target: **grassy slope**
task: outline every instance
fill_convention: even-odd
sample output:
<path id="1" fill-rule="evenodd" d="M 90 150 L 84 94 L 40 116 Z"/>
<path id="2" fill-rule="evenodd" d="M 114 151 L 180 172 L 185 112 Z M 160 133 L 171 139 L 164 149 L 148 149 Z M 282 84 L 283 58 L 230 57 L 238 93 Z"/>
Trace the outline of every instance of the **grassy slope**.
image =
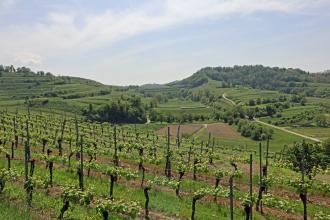
<path id="1" fill-rule="evenodd" d="M 271 141 L 270 147 L 270 151 L 278 152 L 279 151 L 286 145 L 290 146 L 291 145 L 295 142 L 301 141 L 304 139 L 302 138 L 273 128 L 274 132 L 273 137 Z M 217 138 L 215 139 L 217 143 L 228 147 L 232 147 L 244 149 L 247 148 L 247 149 L 257 151 L 259 148 L 259 143 L 262 143 L 262 146 L 266 147 L 266 141 L 255 141 L 249 138 L 241 137 L 239 139 L 231 140 L 233 139 Z M 206 130 L 206 129 L 203 130 L 199 132 L 198 133 L 198 138 L 200 138 L 205 141 L 209 140 L 208 139 L 208 134 Z M 236 129 L 235 126 L 231 126 L 235 129 Z"/>
<path id="2" fill-rule="evenodd" d="M 1 219 L 12 220 L 20 219 L 21 220 L 37 220 L 37 218 L 31 217 L 29 213 L 26 209 L 19 209 L 14 205 L 12 204 L 5 198 L 0 197 L 1 200 L 0 205 L 0 213 Z"/>
<path id="3" fill-rule="evenodd" d="M 330 128 L 326 128 L 312 127 L 305 127 L 301 128 L 290 128 L 290 130 L 300 133 L 308 134 L 309 136 L 321 139 L 321 140 L 325 140 L 329 138 L 330 138 Z"/>

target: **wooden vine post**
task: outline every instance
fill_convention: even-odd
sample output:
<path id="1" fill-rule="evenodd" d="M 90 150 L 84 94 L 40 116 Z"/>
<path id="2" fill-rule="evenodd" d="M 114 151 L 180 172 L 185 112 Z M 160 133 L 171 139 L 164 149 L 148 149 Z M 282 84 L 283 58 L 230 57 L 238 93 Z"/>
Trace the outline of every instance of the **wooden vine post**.
<path id="1" fill-rule="evenodd" d="M 113 193 L 114 183 L 116 180 L 116 173 L 111 173 L 110 176 L 110 184 L 109 197 L 112 201 L 113 198 Z"/>
<path id="2" fill-rule="evenodd" d="M 193 152 L 194 144 L 195 143 L 194 139 L 194 137 L 190 146 L 189 145 L 188 158 L 188 165 L 190 165 L 191 156 Z"/>
<path id="3" fill-rule="evenodd" d="M 119 166 L 119 163 L 117 151 L 117 134 L 116 127 L 115 125 L 113 131 L 114 147 L 114 157 L 113 162 L 114 160 L 114 166 L 117 167 Z"/>
<path id="4" fill-rule="evenodd" d="M 18 147 L 18 141 L 17 128 L 16 129 L 17 125 L 17 113 L 16 116 L 14 118 L 14 131 L 15 145 L 16 150 Z"/>
<path id="5" fill-rule="evenodd" d="M 193 197 L 192 200 L 192 209 L 191 220 L 195 220 L 196 206 L 197 201 L 201 199 L 205 196 L 209 194 L 209 192 L 205 192 L 205 190 L 201 189 L 201 191 L 199 191 L 195 192 Z"/>
<path id="6" fill-rule="evenodd" d="M 197 180 L 197 167 L 199 160 L 195 157 L 197 156 L 195 156 L 193 164 L 193 180 Z"/>
<path id="7" fill-rule="evenodd" d="M 62 146 L 64 134 L 66 122 L 66 118 L 64 118 L 61 131 L 61 136 L 59 140 L 58 139 L 59 152 L 59 156 L 62 156 L 63 155 L 63 151 Z"/>
<path id="8" fill-rule="evenodd" d="M 49 183 L 52 187 L 53 173 L 53 162 L 50 158 L 51 152 L 52 154 L 52 150 L 48 149 L 47 150 L 47 154 L 46 165 L 46 169 L 49 169 Z"/>
<path id="9" fill-rule="evenodd" d="M 304 211 L 303 212 L 303 216 L 304 220 L 307 220 L 307 189 L 305 189 L 305 156 L 305 145 L 303 144 L 302 154 L 301 167 L 301 176 L 302 190 L 300 190 L 300 199 L 301 199 L 303 203 L 303 207 Z"/>
<path id="10" fill-rule="evenodd" d="M 49 168 L 50 180 L 50 184 L 52 188 L 53 185 L 53 163 L 52 159 L 49 163 Z"/>
<path id="11" fill-rule="evenodd" d="M 176 141 L 177 143 L 177 147 L 180 148 L 180 143 L 181 145 L 180 140 L 180 126 L 182 125 L 179 125 L 177 131 L 177 137 Z"/>
<path id="12" fill-rule="evenodd" d="M 70 125 L 69 132 L 69 151 L 72 152 L 72 128 Z"/>
<path id="13" fill-rule="evenodd" d="M 28 118 L 26 121 L 26 136 L 25 147 L 24 158 L 25 176 L 25 180 L 24 187 L 26 191 L 26 197 L 28 206 L 30 207 L 32 202 L 32 193 L 33 189 L 32 178 L 34 171 L 35 160 L 30 160 L 30 141 L 29 122 L 30 115 L 29 112 L 29 107 L 28 109 Z M 31 163 L 31 167 L 29 171 L 29 162 Z"/>
<path id="14" fill-rule="evenodd" d="M 234 201 L 233 188 L 233 178 L 235 177 L 231 176 L 230 177 L 229 181 L 230 189 L 229 197 L 230 199 L 230 219 L 233 220 L 234 220 L 234 208 L 233 205 L 234 207 L 233 199 Z"/>
<path id="15" fill-rule="evenodd" d="M 192 202 L 192 211 L 191 220 L 195 220 L 196 205 L 197 202 L 199 198 L 198 198 L 194 196 Z"/>
<path id="16" fill-rule="evenodd" d="M 260 142 L 259 145 L 259 190 L 258 197 L 256 205 L 256 211 L 259 211 L 259 209 L 261 213 L 263 213 L 262 206 L 262 195 L 265 189 L 263 178 L 263 174 L 262 159 L 262 146 Z"/>
<path id="17" fill-rule="evenodd" d="M 32 204 L 33 185 L 32 180 L 32 179 L 34 172 L 35 164 L 35 160 L 31 160 L 29 161 L 30 163 L 30 169 L 29 173 L 28 180 L 25 184 L 25 186 L 27 194 L 27 203 L 30 208 Z"/>
<path id="18" fill-rule="evenodd" d="M 141 187 L 143 187 L 145 179 L 145 167 L 143 166 L 143 162 L 142 164 L 141 170 L 142 172 L 141 185 Z"/>
<path id="19" fill-rule="evenodd" d="M 153 132 L 152 138 L 153 146 L 153 150 L 152 154 L 155 159 L 157 156 L 157 149 L 155 141 L 155 135 Z"/>
<path id="20" fill-rule="evenodd" d="M 13 140 L 11 143 L 11 157 L 13 160 L 14 156 L 14 144 L 15 144 Z"/>
<path id="21" fill-rule="evenodd" d="M 27 183 L 28 179 L 28 171 L 29 171 L 28 167 L 28 163 L 30 159 L 30 154 L 29 137 L 29 122 L 27 119 L 26 124 L 26 133 L 25 150 L 25 155 L 24 153 L 25 157 L 24 163 L 25 169 L 25 180 Z"/>
<path id="22" fill-rule="evenodd" d="M 213 137 L 212 142 L 211 155 L 210 153 L 209 160 L 209 164 L 211 164 L 212 166 L 213 162 L 214 149 L 215 145 L 215 137 Z"/>
<path id="23" fill-rule="evenodd" d="M 149 186 L 145 186 L 143 190 L 144 190 L 145 200 L 146 198 L 145 205 L 145 219 L 149 220 L 150 219 L 149 216 L 149 192 L 151 189 L 151 187 Z"/>
<path id="24" fill-rule="evenodd" d="M 32 194 L 33 186 L 31 180 L 34 170 L 34 160 L 30 161 L 30 140 L 29 125 L 29 121 L 27 118 L 26 123 L 26 133 L 25 152 L 25 158 L 24 162 L 25 170 L 25 182 L 24 187 L 26 191 L 26 197 L 28 206 L 30 207 L 32 202 Z M 29 162 L 31 162 L 31 166 L 30 173 L 29 172 Z"/>
<path id="25" fill-rule="evenodd" d="M 79 159 L 80 155 L 79 151 L 78 153 L 79 143 L 79 130 L 77 118 L 75 115 L 75 122 L 76 136 L 76 150 L 77 148 L 76 158 Z"/>
<path id="26" fill-rule="evenodd" d="M 141 171 L 143 167 L 143 162 L 144 152 L 144 148 L 143 146 L 139 144 L 138 146 L 139 156 L 139 161 L 138 170 Z"/>
<path id="27" fill-rule="evenodd" d="M 93 159 L 93 155 L 89 152 L 87 152 L 87 153 L 89 157 L 88 164 L 92 164 L 91 163 Z M 90 177 L 90 174 L 91 168 L 89 165 L 87 171 L 87 176 Z"/>
<path id="28" fill-rule="evenodd" d="M 207 151 L 208 149 L 211 145 L 211 133 L 209 132 L 207 146 Z"/>
<path id="29" fill-rule="evenodd" d="M 252 154 L 250 154 L 250 170 L 249 174 L 250 186 L 250 192 L 249 190 L 251 204 L 250 207 L 250 219 L 252 220 L 252 212 L 253 208 L 251 207 L 253 207 L 252 203 L 253 195 L 252 196 L 253 190 L 252 185 L 253 181 L 252 176 L 253 178 L 253 161 Z"/>
<path id="30" fill-rule="evenodd" d="M 12 169 L 11 168 L 11 159 L 9 154 L 7 153 L 6 152 L 7 164 L 8 170 Z"/>
<path id="31" fill-rule="evenodd" d="M 175 192 L 176 190 L 176 196 L 180 198 L 181 198 L 180 193 L 180 188 L 182 179 L 185 173 L 186 168 L 184 164 L 180 164 L 178 168 L 179 178 L 178 177 L 178 182 Z"/>
<path id="32" fill-rule="evenodd" d="M 264 177 L 267 178 L 268 174 L 269 156 L 269 136 L 267 140 L 266 151 L 266 162 L 263 174 Z M 265 187 L 265 191 L 267 194 L 268 189 L 266 185 Z"/>
<path id="33" fill-rule="evenodd" d="M 81 134 L 80 147 L 80 165 L 78 173 L 79 175 L 79 187 L 82 192 L 84 189 L 84 180 L 83 176 L 84 178 L 83 167 L 83 137 Z"/>
<path id="34" fill-rule="evenodd" d="M 166 161 L 165 174 L 168 179 L 172 178 L 171 177 L 171 168 L 170 153 L 170 127 L 168 127 L 167 132 L 167 144 L 166 157 Z"/>

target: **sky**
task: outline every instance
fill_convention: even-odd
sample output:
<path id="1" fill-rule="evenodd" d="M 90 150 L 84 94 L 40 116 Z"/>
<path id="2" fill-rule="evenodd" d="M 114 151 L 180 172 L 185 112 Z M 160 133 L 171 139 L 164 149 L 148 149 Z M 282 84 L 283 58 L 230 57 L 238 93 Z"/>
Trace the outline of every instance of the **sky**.
<path id="1" fill-rule="evenodd" d="M 132 0 L 0 0 L 0 64 L 30 67 L 34 71 L 42 70 L 51 72 L 57 75 L 69 75 L 92 79 L 105 84 L 118 85 L 139 85 L 149 83 L 166 83 L 187 77 L 205 66 L 261 65 L 297 68 L 312 72 L 317 72 L 330 69 L 330 0 Z"/>

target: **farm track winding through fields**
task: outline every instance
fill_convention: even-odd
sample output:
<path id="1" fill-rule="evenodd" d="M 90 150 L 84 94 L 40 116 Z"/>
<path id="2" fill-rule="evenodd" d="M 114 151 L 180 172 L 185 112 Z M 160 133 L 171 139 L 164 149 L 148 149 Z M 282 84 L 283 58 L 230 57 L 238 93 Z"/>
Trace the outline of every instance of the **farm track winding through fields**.
<path id="1" fill-rule="evenodd" d="M 258 118 L 253 118 L 254 121 L 260 124 L 266 125 L 266 126 L 274 128 L 285 132 L 288 133 L 301 137 L 317 142 L 323 142 L 320 139 L 311 137 L 306 135 L 295 132 L 288 130 L 285 128 L 276 126 L 259 120 Z M 236 105 L 236 103 L 232 100 L 228 98 L 227 99 L 225 92 L 224 94 L 223 92 L 222 97 L 229 102 L 234 105 Z"/>

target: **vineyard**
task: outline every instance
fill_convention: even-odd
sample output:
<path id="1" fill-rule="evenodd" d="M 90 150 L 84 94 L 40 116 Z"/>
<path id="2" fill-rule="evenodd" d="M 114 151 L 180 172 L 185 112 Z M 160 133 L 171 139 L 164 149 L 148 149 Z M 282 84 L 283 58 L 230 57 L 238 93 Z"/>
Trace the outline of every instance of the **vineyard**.
<path id="1" fill-rule="evenodd" d="M 266 146 L 260 145 L 257 151 L 253 150 L 248 146 L 235 148 L 226 146 L 209 134 L 208 141 L 191 138 L 187 135 L 180 135 L 180 126 L 162 128 L 166 132 L 157 133 L 157 129 L 147 125 L 115 125 L 107 123 L 88 122 L 78 117 L 70 117 L 45 113 L 10 113 L 3 111 L 0 116 L 0 199 L 9 207 L 17 207 L 16 214 L 21 219 L 132 219 L 140 218 L 151 219 L 304 219 L 330 220 L 330 177 L 328 165 L 309 168 L 309 154 L 303 155 L 300 169 L 294 169 L 295 164 L 288 162 L 287 156 L 290 151 L 285 147 L 279 152 L 271 151 L 272 139 L 268 140 Z M 316 144 L 302 142 L 300 145 L 309 146 L 311 150 Z"/>
<path id="2" fill-rule="evenodd" d="M 330 0 L 215 0 L 95 1 L 63 0 L 52 1 L 32 0 L 0 0 L 0 172 L 0 220 L 125 220 L 129 219 L 166 220 L 330 220 L 330 64 L 329 60 L 330 52 Z"/>

